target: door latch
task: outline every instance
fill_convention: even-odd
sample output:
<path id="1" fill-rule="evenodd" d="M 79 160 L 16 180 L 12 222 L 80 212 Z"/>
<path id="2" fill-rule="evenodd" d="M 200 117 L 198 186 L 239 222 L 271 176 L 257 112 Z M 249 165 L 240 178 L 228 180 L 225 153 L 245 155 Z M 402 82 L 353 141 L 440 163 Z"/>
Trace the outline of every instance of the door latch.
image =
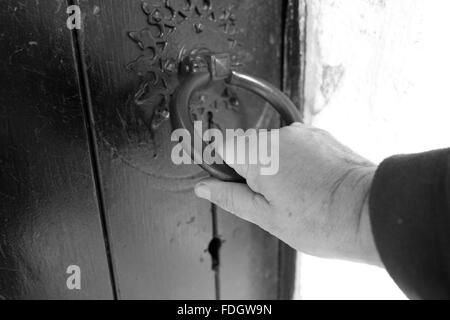
<path id="1" fill-rule="evenodd" d="M 194 125 L 191 119 L 189 108 L 189 104 L 192 96 L 196 91 L 215 81 L 225 81 L 226 84 L 242 88 L 251 92 L 259 96 L 269 102 L 280 115 L 284 123 L 288 125 L 302 120 L 299 112 L 291 100 L 282 92 L 274 86 L 263 80 L 232 70 L 232 65 L 230 55 L 226 53 L 215 54 L 209 53 L 203 53 L 198 55 L 186 57 L 181 63 L 180 68 L 180 72 L 184 75 L 184 79 L 175 93 L 170 106 L 171 120 L 174 129 L 186 129 L 190 133 L 192 137 L 197 134 L 194 129 Z M 225 164 L 206 164 L 201 161 L 200 166 L 212 176 L 223 181 L 234 182 L 244 182 L 243 178 L 235 172 L 232 168 Z M 202 159 L 202 155 L 194 146 L 193 141 L 191 143 L 184 141 L 183 148 L 191 155 L 192 159 Z M 206 143 L 203 143 L 203 150 L 207 147 Z"/>

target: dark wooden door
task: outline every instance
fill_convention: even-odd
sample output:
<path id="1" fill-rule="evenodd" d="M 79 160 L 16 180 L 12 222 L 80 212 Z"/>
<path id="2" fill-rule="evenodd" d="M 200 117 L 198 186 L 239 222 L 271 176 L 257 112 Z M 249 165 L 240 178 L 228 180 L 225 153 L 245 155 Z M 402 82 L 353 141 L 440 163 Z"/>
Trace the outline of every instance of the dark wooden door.
<path id="1" fill-rule="evenodd" d="M 82 101 L 78 84 L 77 67 L 71 33 L 66 27 L 66 7 L 58 1 L 23 1 L 5 0 L 0 3 L 0 299 L 112 299 L 113 293 L 98 203 Z M 65 282 L 69 276 L 65 271 L 74 264 L 81 269 L 81 290 L 69 290 Z"/>
<path id="2" fill-rule="evenodd" d="M 75 297 L 133 299 L 271 299 L 290 297 L 293 284 L 294 253 L 277 240 L 257 227 L 239 220 L 194 197 L 193 185 L 207 175 L 196 166 L 176 166 L 172 164 L 168 104 L 178 82 L 176 68 L 180 57 L 196 49 L 230 52 L 237 68 L 281 86 L 285 53 L 284 29 L 287 1 L 227 0 L 116 1 L 112 0 L 80 0 L 67 3 L 80 5 L 83 16 L 83 28 L 71 34 L 65 27 L 65 8 L 60 1 L 36 2 L 1 1 L 2 29 L 0 35 L 2 64 L 0 108 L 2 197 L 0 216 L 6 222 L 0 232 L 0 294 L 8 298 L 70 298 Z M 279 125 L 278 117 L 258 98 L 232 88 L 219 86 L 198 95 L 198 116 L 220 127 L 268 127 Z M 86 287 L 76 294 L 56 286 L 67 277 L 59 267 L 79 261 L 86 273 Z"/>

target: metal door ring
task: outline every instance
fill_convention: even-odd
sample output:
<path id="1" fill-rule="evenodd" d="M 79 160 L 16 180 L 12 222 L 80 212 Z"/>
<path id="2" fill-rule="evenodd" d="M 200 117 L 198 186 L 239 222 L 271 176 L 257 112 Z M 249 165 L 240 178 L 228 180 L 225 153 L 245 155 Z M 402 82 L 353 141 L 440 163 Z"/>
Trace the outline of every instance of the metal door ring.
<path id="1" fill-rule="evenodd" d="M 171 119 L 174 130 L 179 129 L 187 129 L 192 138 L 196 134 L 193 123 L 190 116 L 189 107 L 190 101 L 194 92 L 206 86 L 212 81 L 224 81 L 228 84 L 245 89 L 261 97 L 271 104 L 280 115 L 282 120 L 288 125 L 302 121 L 299 112 L 291 100 L 283 93 L 278 89 L 266 81 L 252 77 L 248 75 L 236 72 L 231 69 L 231 60 L 229 54 L 204 54 L 206 55 L 193 59 L 190 57 L 186 58 L 181 65 L 180 71 L 185 74 L 185 78 L 175 93 L 170 106 Z M 230 167 L 225 164 L 214 164 L 210 165 L 204 163 L 199 165 L 212 176 L 223 181 L 234 182 L 244 182 L 245 180 Z M 188 145 L 183 145 L 184 149 L 190 153 L 192 159 L 202 159 L 204 155 L 196 154 L 193 141 Z M 207 145 L 203 141 L 203 151 Z"/>

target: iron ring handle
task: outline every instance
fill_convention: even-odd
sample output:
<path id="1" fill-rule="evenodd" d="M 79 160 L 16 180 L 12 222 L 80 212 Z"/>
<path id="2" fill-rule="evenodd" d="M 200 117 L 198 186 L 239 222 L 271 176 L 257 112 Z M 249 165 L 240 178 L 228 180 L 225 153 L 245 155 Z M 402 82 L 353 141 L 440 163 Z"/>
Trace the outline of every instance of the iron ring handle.
<path id="1" fill-rule="evenodd" d="M 233 71 L 232 71 L 229 76 L 225 79 L 226 83 L 245 89 L 261 97 L 271 104 L 280 115 L 282 120 L 288 125 L 301 121 L 300 114 L 291 100 L 283 93 L 278 89 L 266 81 Z M 192 138 L 196 134 L 189 110 L 189 103 L 193 93 L 209 84 L 213 80 L 209 72 L 191 73 L 186 77 L 176 92 L 172 101 L 170 109 L 172 122 L 174 129 L 187 129 Z M 213 164 L 211 165 L 203 163 L 203 155 L 196 150 L 193 141 L 189 142 L 183 141 L 183 147 L 191 156 L 191 158 L 213 177 L 223 181 L 232 182 L 245 182 L 245 180 L 230 167 L 225 164 Z M 203 151 L 206 145 L 203 141 Z"/>

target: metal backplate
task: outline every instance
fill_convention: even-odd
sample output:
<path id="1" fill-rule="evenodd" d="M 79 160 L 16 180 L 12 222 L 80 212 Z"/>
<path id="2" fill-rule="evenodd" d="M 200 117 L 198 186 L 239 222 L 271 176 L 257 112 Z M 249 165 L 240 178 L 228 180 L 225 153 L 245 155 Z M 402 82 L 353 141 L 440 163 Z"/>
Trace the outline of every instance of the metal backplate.
<path id="1" fill-rule="evenodd" d="M 170 156 L 173 145 L 170 141 L 169 103 L 174 92 L 179 85 L 182 73 L 179 67 L 182 60 L 203 51 L 230 53 L 233 68 L 240 69 L 248 68 L 255 72 L 253 66 L 262 63 L 263 52 L 254 53 L 255 48 L 245 45 L 249 37 L 262 37 L 257 34 L 248 34 L 248 20 L 242 9 L 249 5 L 240 1 L 207 1 L 174 0 L 172 1 L 145 1 L 141 3 L 141 26 L 128 32 L 128 37 L 135 46 L 136 56 L 126 65 L 129 71 L 140 84 L 133 97 L 129 99 L 127 105 L 116 109 L 118 121 L 123 125 L 118 131 L 123 133 L 119 137 L 116 131 L 102 137 L 116 155 L 131 166 L 153 177 L 162 190 L 179 191 L 190 188 L 193 184 L 205 175 L 200 169 L 183 166 L 170 165 Z M 191 102 L 191 111 L 193 120 L 203 120 L 205 126 L 212 126 L 217 128 L 248 127 L 268 125 L 274 116 L 269 107 L 264 110 L 264 102 L 247 94 L 221 84 L 216 84 L 194 95 Z M 269 41 L 275 41 L 275 35 L 265 34 L 268 48 L 273 47 Z"/>

